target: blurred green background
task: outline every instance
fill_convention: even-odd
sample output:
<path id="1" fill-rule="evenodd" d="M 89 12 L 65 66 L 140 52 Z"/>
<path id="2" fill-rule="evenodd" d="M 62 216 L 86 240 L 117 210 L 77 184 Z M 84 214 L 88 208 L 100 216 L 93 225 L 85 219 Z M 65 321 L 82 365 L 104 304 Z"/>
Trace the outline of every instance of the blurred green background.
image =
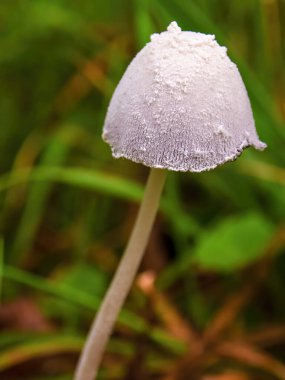
<path id="1" fill-rule="evenodd" d="M 260 138 L 269 145 L 265 152 L 246 150 L 238 160 L 205 174 L 169 173 L 161 207 L 139 275 L 118 322 L 103 363 L 100 379 L 155 380 L 197 379 L 210 380 L 285 379 L 285 188 L 285 99 L 284 38 L 285 2 L 281 0 L 152 0 L 0 0 L 0 227 L 0 379 L 71 379 L 79 353 L 93 316 L 114 272 L 131 230 L 148 172 L 147 168 L 127 161 L 112 159 L 109 147 L 101 139 L 103 121 L 112 92 L 133 56 L 148 41 L 151 33 L 163 31 L 175 19 L 182 29 L 214 34 L 220 44 L 228 47 L 228 54 L 239 68 L 249 93 Z"/>

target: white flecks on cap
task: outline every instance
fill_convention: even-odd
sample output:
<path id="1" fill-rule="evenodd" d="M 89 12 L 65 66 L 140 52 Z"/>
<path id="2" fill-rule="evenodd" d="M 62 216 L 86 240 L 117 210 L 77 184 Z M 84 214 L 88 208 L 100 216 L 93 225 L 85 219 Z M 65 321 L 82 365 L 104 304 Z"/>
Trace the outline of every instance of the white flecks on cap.
<path id="1" fill-rule="evenodd" d="M 213 35 L 181 31 L 176 22 L 172 22 L 166 32 L 152 35 L 151 41 L 140 51 L 130 64 L 115 91 L 110 103 L 104 125 L 103 139 L 110 144 L 114 158 L 123 157 L 150 167 L 165 168 L 170 170 L 199 172 L 212 169 L 239 156 L 244 148 L 251 146 L 261 150 L 267 146 L 259 140 L 255 128 L 254 121 L 248 95 L 236 65 L 228 58 L 225 48 L 218 45 Z"/>
<path id="2" fill-rule="evenodd" d="M 167 29 L 168 32 L 178 33 L 181 32 L 181 28 L 178 25 L 176 21 L 174 21 L 170 23 Z"/>

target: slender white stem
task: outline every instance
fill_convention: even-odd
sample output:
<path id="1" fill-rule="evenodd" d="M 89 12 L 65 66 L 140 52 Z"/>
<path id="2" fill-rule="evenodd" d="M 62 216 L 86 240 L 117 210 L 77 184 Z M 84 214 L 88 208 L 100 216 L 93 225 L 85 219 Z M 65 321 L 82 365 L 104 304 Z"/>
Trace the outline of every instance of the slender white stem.
<path id="1" fill-rule="evenodd" d="M 130 238 L 124 254 L 121 259 L 119 266 L 92 325 L 78 364 L 75 375 L 74 380 L 93 380 L 96 378 L 103 354 L 119 312 L 126 298 L 130 289 L 144 253 L 158 208 L 160 199 L 166 176 L 166 171 L 159 169 L 151 169 L 149 177 L 146 186 L 143 200 Z"/>

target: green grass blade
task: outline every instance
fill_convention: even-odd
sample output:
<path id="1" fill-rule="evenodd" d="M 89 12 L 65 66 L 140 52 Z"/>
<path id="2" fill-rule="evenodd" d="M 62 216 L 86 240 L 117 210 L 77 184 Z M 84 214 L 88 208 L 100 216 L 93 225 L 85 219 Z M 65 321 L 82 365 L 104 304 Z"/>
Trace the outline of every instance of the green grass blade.
<path id="1" fill-rule="evenodd" d="M 0 237 L 0 306 L 2 302 L 3 286 L 3 274 L 4 268 L 3 270 L 4 264 L 4 241 L 2 237 Z"/>
<path id="2" fill-rule="evenodd" d="M 28 168 L 8 173 L 0 177 L 0 191 L 3 191 L 15 186 L 28 182 L 43 181 L 50 181 L 78 187 L 82 189 L 93 191 L 97 191 L 120 198 L 133 201 L 137 201 L 141 200 L 143 193 L 143 187 L 133 182 L 114 175 L 104 173 L 97 170 L 93 170 L 76 167 L 69 168 L 45 166 L 46 167 Z"/>
<path id="3" fill-rule="evenodd" d="M 63 284 L 57 284 L 33 274 L 27 272 L 9 265 L 4 265 L 3 277 L 47 294 L 58 297 L 77 305 L 89 309 L 93 311 L 97 311 L 100 304 L 101 300 L 74 288 Z M 138 333 L 146 333 L 153 341 L 166 348 L 178 355 L 184 352 L 186 348 L 182 342 L 178 341 L 160 328 L 156 328 L 150 329 L 146 322 L 142 318 L 131 312 L 123 309 L 119 316 L 119 321 L 129 328 Z"/>
<path id="4" fill-rule="evenodd" d="M 18 228 L 13 246 L 10 253 L 9 262 L 22 262 L 27 251 L 28 252 L 33 241 L 44 210 L 45 205 L 51 189 L 51 184 L 47 182 L 37 183 L 33 183 L 29 191 L 25 206 Z M 44 153 L 40 163 L 41 166 L 49 165 L 56 166 L 63 164 L 70 149 L 70 145 L 66 143 L 66 141 L 56 134 L 55 136 L 48 145 Z"/>
<path id="5" fill-rule="evenodd" d="M 11 367 L 17 365 L 21 364 L 26 361 L 33 359 L 40 358 L 61 353 L 79 353 L 83 344 L 84 340 L 80 337 L 66 336 L 58 336 L 60 337 L 47 338 L 43 339 L 43 340 L 20 344 L 1 353 L 0 362 L 0 371 L 6 370 Z"/>

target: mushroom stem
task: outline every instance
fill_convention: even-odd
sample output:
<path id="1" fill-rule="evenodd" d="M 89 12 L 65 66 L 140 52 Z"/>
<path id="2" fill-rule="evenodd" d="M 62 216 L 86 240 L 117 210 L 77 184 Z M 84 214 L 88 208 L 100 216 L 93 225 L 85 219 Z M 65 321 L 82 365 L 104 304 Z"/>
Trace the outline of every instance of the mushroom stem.
<path id="1" fill-rule="evenodd" d="M 166 171 L 159 169 L 151 169 L 149 177 L 146 186 L 143 200 L 141 204 L 135 224 L 125 251 L 122 257 L 115 275 L 111 283 L 99 310 L 94 320 L 81 355 L 75 374 L 74 380 L 94 380 L 98 372 L 101 360 L 117 317 L 130 289 L 144 253 L 155 218 L 158 208 L 161 195 L 164 185 L 166 177 Z"/>

